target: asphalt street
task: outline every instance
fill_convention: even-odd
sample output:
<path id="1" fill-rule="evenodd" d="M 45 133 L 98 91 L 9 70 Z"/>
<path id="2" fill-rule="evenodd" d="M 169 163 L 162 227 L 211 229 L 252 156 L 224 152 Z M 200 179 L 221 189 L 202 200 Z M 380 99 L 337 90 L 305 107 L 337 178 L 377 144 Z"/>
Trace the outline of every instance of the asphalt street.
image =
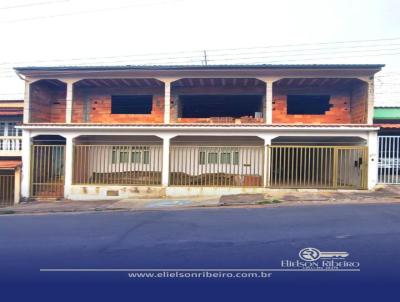
<path id="1" fill-rule="evenodd" d="M 22 215 L 0 215 L 0 284 L 58 284 L 65 282 L 77 284 L 93 284 L 97 282 L 118 283 L 132 283 L 125 272 L 44 272 L 39 269 L 242 269 L 266 269 L 281 268 L 282 260 L 299 260 L 299 251 L 309 246 L 324 251 L 346 251 L 349 255 L 346 260 L 359 263 L 360 271 L 341 272 L 273 272 L 268 281 L 256 280 L 270 284 L 284 285 L 311 282 L 322 285 L 332 282 L 339 285 L 358 284 L 398 284 L 400 264 L 400 204 L 369 204 L 365 205 L 291 206 L 252 208 L 222 208 L 128 212 L 108 212 L 72 214 Z"/>

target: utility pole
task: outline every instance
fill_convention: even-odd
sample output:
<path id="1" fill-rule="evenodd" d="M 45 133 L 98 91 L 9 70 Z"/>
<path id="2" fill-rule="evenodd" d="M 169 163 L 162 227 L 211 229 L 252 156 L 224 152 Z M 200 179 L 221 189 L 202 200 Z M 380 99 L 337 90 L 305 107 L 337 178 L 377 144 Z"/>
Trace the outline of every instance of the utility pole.
<path id="1" fill-rule="evenodd" d="M 207 53 L 205 49 L 204 51 L 204 65 L 208 66 L 206 65 L 208 65 L 207 58 Z"/>

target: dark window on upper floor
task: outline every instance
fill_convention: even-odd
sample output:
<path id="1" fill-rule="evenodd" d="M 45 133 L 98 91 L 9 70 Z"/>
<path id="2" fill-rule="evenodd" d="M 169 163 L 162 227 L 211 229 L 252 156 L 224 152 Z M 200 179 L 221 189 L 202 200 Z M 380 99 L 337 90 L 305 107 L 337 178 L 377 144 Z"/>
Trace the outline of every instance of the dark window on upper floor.
<path id="1" fill-rule="evenodd" d="M 330 95 L 287 95 L 287 115 L 293 114 L 292 115 L 296 114 L 313 115 L 322 115 L 329 111 L 332 106 L 330 103 Z"/>
<path id="2" fill-rule="evenodd" d="M 151 114 L 152 108 L 152 99 L 153 99 L 152 95 L 113 95 L 111 101 L 111 113 L 114 114 Z"/>
<path id="3" fill-rule="evenodd" d="M 262 115 L 263 107 L 262 105 L 263 95 L 181 95 L 179 98 L 179 102 L 178 117 L 187 118 L 198 118 L 221 117 L 230 117 L 239 118 L 243 116 L 247 116 L 258 117 Z"/>

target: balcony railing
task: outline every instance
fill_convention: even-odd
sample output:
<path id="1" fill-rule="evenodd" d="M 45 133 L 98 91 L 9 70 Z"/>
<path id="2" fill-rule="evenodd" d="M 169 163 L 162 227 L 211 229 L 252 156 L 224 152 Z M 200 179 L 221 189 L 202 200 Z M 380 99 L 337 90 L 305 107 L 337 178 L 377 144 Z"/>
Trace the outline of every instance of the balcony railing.
<path id="1" fill-rule="evenodd" d="M 22 149 L 22 138 L 19 136 L 12 137 L 10 136 L 6 137 L 0 136 L 0 155 L 5 156 L 14 156 L 19 155 Z"/>

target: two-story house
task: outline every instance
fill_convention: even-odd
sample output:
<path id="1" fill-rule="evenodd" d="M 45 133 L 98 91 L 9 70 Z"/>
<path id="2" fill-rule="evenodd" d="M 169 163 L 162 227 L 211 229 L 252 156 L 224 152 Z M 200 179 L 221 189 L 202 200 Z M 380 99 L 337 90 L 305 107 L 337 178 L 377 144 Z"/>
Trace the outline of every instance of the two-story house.
<path id="1" fill-rule="evenodd" d="M 21 149 L 22 145 L 22 130 L 15 127 L 22 123 L 23 107 L 23 100 L 0 100 L 0 206 L 5 206 L 14 204 L 19 202 L 20 195 L 21 167 L 21 157 L 22 153 Z"/>
<path id="2" fill-rule="evenodd" d="M 260 192 L 282 188 L 305 189 L 372 189 L 377 181 L 377 127 L 373 126 L 374 74 L 381 70 L 382 65 L 215 65 L 211 66 L 137 66 L 83 67 L 26 67 L 16 68 L 17 73 L 26 80 L 23 134 L 23 167 L 22 196 L 28 198 L 49 197 L 79 199 L 125 198 L 143 196 L 166 196 Z"/>

